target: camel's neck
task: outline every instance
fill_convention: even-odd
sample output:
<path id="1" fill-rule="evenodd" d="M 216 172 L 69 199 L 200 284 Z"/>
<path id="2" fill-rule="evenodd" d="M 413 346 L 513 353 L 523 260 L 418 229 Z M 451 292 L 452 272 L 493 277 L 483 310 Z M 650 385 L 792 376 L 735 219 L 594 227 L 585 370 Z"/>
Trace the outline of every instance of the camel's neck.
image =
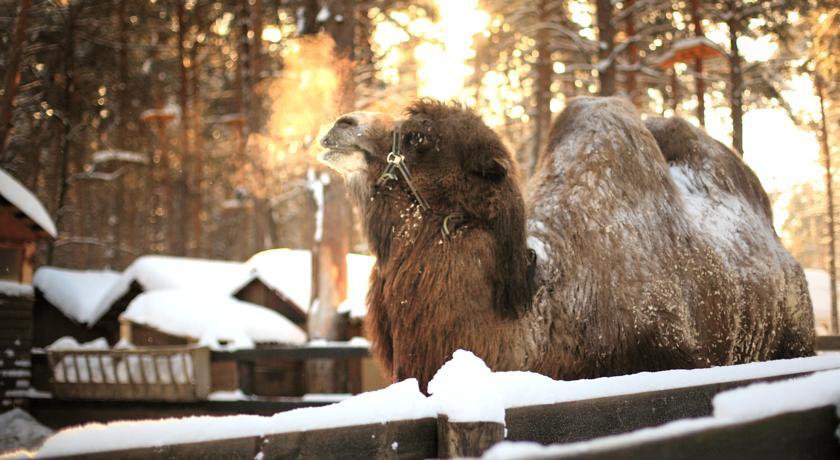
<path id="1" fill-rule="evenodd" d="M 499 280 L 497 258 L 500 245 L 488 223 L 471 216 L 456 225 L 448 237 L 441 232 L 444 216 L 434 211 L 421 209 L 399 183 L 370 194 L 357 196 L 363 214 L 369 243 L 377 259 L 367 300 L 369 308 L 367 323 L 378 356 L 391 364 L 396 378 L 415 376 L 426 382 L 452 352 L 459 348 L 469 349 L 496 364 L 497 368 L 510 368 L 516 362 L 493 346 L 487 330 L 503 328 L 516 335 L 521 322 L 497 308 L 500 284 L 527 273 L 507 273 L 506 279 Z M 524 242 L 524 222 L 519 232 Z M 421 361 L 412 357 L 425 356 Z"/>

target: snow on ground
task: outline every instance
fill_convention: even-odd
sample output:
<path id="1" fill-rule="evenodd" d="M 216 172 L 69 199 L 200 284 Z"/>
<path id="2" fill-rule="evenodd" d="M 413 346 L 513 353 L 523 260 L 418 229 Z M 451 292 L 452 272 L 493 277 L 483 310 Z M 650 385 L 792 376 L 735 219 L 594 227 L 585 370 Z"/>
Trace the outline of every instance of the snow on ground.
<path id="1" fill-rule="evenodd" d="M 118 273 L 111 271 L 82 271 L 48 267 L 41 267 L 35 273 L 33 280 L 33 286 L 39 290 L 50 303 L 58 308 L 66 316 L 79 323 L 90 326 L 96 323 L 107 310 L 107 306 L 101 305 L 101 301 L 109 289 L 121 277 Z"/>
<path id="2" fill-rule="evenodd" d="M 830 278 L 828 272 L 820 269 L 806 268 L 804 270 L 807 281 L 814 312 L 816 330 L 819 335 L 829 334 L 831 315 Z M 840 293 L 840 288 L 837 292 Z"/>
<path id="3" fill-rule="evenodd" d="M 0 414 L 0 452 L 4 452 L 21 449 L 32 449 L 36 448 L 49 436 L 54 432 L 41 424 L 29 414 L 22 409 L 16 408 Z"/>
<path id="4" fill-rule="evenodd" d="M 534 458 L 555 458 L 560 456 L 584 453 L 597 453 L 609 449 L 618 449 L 640 443 L 660 440 L 713 428 L 723 427 L 787 413 L 822 407 L 840 405 L 840 369 L 816 373 L 810 376 L 771 383 L 760 383 L 718 394 L 713 401 L 713 415 L 709 417 L 679 420 L 656 427 L 642 429 L 628 433 L 569 444 L 545 446 L 529 442 L 503 442 L 490 449 L 482 458 L 491 459 Z"/>
<path id="5" fill-rule="evenodd" d="M 573 382 L 558 382 L 535 374 L 520 372 L 491 373 L 480 359 L 468 352 L 459 351 L 441 369 L 429 384 L 430 398 L 422 394 L 415 379 L 398 382 L 382 390 L 357 395 L 333 405 L 289 411 L 270 417 L 249 416 L 203 417 L 149 421 L 116 422 L 107 425 L 93 424 L 61 431 L 46 442 L 39 455 L 52 456 L 271 434 L 432 417 L 446 413 L 451 420 L 463 421 L 490 420 L 504 423 L 504 408 L 528 404 L 541 404 L 696 385 L 788 373 L 840 368 L 840 357 L 827 356 L 686 371 L 669 371 Z M 605 445 L 671 436 L 738 420 L 743 421 L 788 411 L 840 402 L 840 370 L 832 370 L 809 377 L 779 383 L 753 385 L 747 390 L 735 390 L 718 396 L 714 402 L 715 416 L 676 422 L 660 427 L 608 438 Z M 509 451 L 541 454 L 544 447 L 534 445 L 506 444 L 493 451 L 494 459 L 519 455 Z M 570 449 L 591 449 L 591 444 L 579 443 Z"/>
<path id="6" fill-rule="evenodd" d="M 57 233 L 56 227 L 48 212 L 36 196 L 16 179 L 4 170 L 0 168 L 0 195 L 17 208 L 51 236 L 56 237 Z"/>
<path id="7" fill-rule="evenodd" d="M 0 295 L 3 295 L 11 297 L 32 297 L 33 293 L 33 287 L 30 285 L 21 284 L 16 282 L 0 280 Z"/>
<path id="8" fill-rule="evenodd" d="M 238 401 L 251 400 L 252 398 L 244 393 L 243 393 L 241 389 L 239 389 L 232 391 L 218 391 L 212 392 L 208 394 L 207 399 L 211 401 Z"/>
<path id="9" fill-rule="evenodd" d="M 306 334 L 297 326 L 275 311 L 222 294 L 195 289 L 167 289 L 143 293 L 134 299 L 120 318 L 148 326 L 171 335 L 198 339 L 200 343 L 218 349 L 220 342 L 227 342 L 226 348 L 251 348 L 257 343 L 274 343 L 303 344 L 306 340 Z"/>

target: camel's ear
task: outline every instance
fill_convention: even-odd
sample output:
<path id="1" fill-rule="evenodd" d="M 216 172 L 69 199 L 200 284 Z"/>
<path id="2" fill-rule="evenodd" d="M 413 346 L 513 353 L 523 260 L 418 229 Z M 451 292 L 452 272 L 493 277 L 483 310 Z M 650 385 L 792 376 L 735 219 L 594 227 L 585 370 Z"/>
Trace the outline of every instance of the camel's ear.
<path id="1" fill-rule="evenodd" d="M 485 156 L 483 156 L 473 161 L 468 167 L 468 172 L 483 179 L 493 182 L 498 182 L 504 179 L 507 175 L 507 167 L 501 160 Z"/>

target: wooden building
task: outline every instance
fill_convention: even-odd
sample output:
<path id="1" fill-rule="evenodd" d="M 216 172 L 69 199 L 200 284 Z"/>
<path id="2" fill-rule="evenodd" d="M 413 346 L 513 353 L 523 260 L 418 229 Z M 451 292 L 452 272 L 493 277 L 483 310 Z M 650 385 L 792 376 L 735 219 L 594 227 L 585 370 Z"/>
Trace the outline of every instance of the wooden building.
<path id="1" fill-rule="evenodd" d="M 14 406 L 24 405 L 26 395 L 31 386 L 31 340 L 33 292 L 31 286 L 7 281 L 0 281 L 0 353 L 0 412 L 4 412 Z"/>
<path id="2" fill-rule="evenodd" d="M 242 301 L 226 295 L 184 289 L 180 290 L 161 290 L 144 293 L 136 297 L 121 316 L 121 337 L 124 342 L 143 347 L 208 345 L 215 349 L 252 349 L 278 346 L 303 345 L 307 340 L 306 333 L 288 319 L 268 308 Z M 302 363 L 293 361 L 258 363 L 255 367 L 247 369 L 248 375 L 244 375 L 235 361 L 226 360 L 211 362 L 211 391 L 229 391 L 239 389 L 247 382 L 249 393 L 267 396 L 299 396 L 305 393 Z"/>
<path id="3" fill-rule="evenodd" d="M 101 301 L 104 296 L 120 278 L 119 274 L 109 271 L 84 271 L 64 269 L 52 267 L 41 267 L 35 274 L 33 282 L 35 289 L 35 299 L 33 311 L 33 329 L 32 338 L 34 347 L 45 348 L 60 338 L 69 336 L 80 342 L 87 342 L 103 336 L 112 345 L 119 340 L 119 327 L 118 316 L 121 310 L 101 305 Z"/>
<path id="4" fill-rule="evenodd" d="M 55 238 L 57 234 L 55 225 L 44 207 L 34 194 L 4 170 L 0 169 L 0 280 L 13 281 L 21 283 L 31 283 L 33 269 L 31 260 L 35 250 L 35 242 L 42 238 Z"/>

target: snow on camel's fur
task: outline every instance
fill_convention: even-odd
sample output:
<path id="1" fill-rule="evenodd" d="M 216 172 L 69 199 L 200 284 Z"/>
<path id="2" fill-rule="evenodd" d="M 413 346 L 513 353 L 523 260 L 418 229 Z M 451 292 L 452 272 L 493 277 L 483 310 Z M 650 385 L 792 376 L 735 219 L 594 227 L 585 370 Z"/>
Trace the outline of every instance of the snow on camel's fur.
<path id="1" fill-rule="evenodd" d="M 529 370 L 565 380 L 676 368 L 704 367 L 814 354 L 811 306 L 801 268 L 783 248 L 772 227 L 768 200 L 756 177 L 733 152 L 680 119 L 652 119 L 646 127 L 630 104 L 618 98 L 582 98 L 573 100 L 554 122 L 549 142 L 528 185 L 528 198 L 524 200 L 515 161 L 497 135 L 469 110 L 431 100 L 412 104 L 400 126 L 401 146 L 417 189 L 432 209 L 421 209 L 403 179 L 376 185 L 383 170 L 396 123 L 385 115 L 359 112 L 342 116 L 321 142 L 329 151 L 321 158 L 344 175 L 350 191 L 362 211 L 371 248 L 377 259 L 369 289 L 367 325 L 375 353 L 397 380 L 417 376 L 423 387 L 456 348 L 470 349 L 496 371 Z M 444 217 L 453 213 L 462 214 L 450 239 L 441 234 Z"/>

